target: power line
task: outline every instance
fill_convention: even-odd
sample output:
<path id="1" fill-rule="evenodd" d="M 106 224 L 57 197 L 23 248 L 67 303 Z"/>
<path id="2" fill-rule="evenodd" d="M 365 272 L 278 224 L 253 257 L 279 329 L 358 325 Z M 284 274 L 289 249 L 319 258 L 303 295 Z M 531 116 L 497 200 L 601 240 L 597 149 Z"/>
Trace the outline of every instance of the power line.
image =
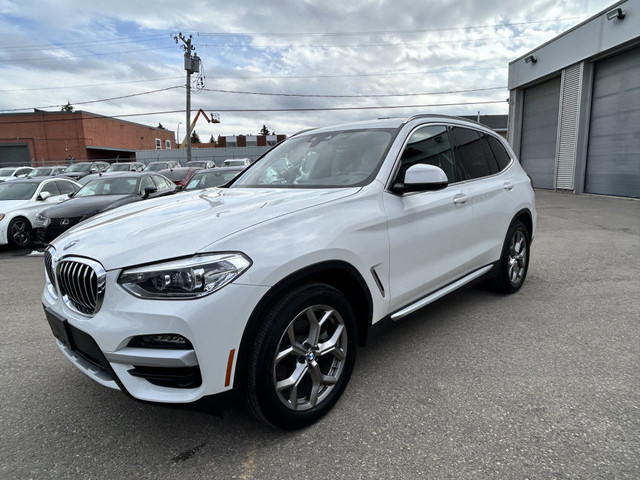
<path id="1" fill-rule="evenodd" d="M 173 89 L 180 88 L 184 88 L 183 84 L 150 91 L 133 94 L 94 100 L 79 102 L 75 102 L 71 105 L 84 105 L 103 102 L 145 95 L 156 93 Z M 26 110 L 30 110 L 33 108 L 38 109 L 53 108 L 62 107 L 66 104 L 55 104 L 57 105 L 52 105 L 33 107 L 22 108 L 12 109 L 6 109 L 0 110 L 0 112 L 14 112 Z"/>
<path id="2" fill-rule="evenodd" d="M 92 57 L 114 55 L 119 55 L 123 54 L 144 52 L 149 51 L 164 50 L 174 48 L 176 48 L 172 46 L 166 47 L 159 47 L 143 49 L 122 51 L 109 52 L 103 53 L 97 53 L 82 55 L 69 55 L 61 56 L 43 57 L 12 59 L 3 59 L 2 61 L 3 63 L 10 62 L 24 62 L 46 60 L 66 60 L 71 59 Z"/>
<path id="3" fill-rule="evenodd" d="M 328 107 L 308 108 L 300 107 L 296 108 L 236 109 L 225 109 L 217 108 L 207 110 L 214 110 L 218 112 L 233 113 L 277 112 L 297 112 L 320 111 L 346 111 L 369 110 L 399 109 L 424 108 L 451 106 L 464 106 L 494 104 L 505 104 L 503 99 L 498 101 L 457 102 L 451 103 L 423 104 L 401 105 L 365 106 L 351 107 Z M 161 111 L 115 115 L 111 116 L 101 115 L 94 117 L 85 118 L 82 120 L 88 120 L 104 118 L 108 118 L 115 119 L 133 117 L 160 115 L 178 113 L 184 113 L 184 110 L 168 110 L 166 111 Z M 63 119 L 52 119 L 22 120 L 0 121 L 0 125 L 5 124 L 22 124 L 46 122 L 54 122 L 69 121 L 64 117 Z M 57 112 L 44 112 L 47 113 L 59 113 Z"/>
<path id="4" fill-rule="evenodd" d="M 125 37 L 120 37 L 113 39 L 108 39 L 89 41 L 83 41 L 59 43 L 54 46 L 50 43 L 37 45 L 13 46 L 0 46 L 0 51 L 6 51 L 10 52 L 15 51 L 46 50 L 54 49 L 75 48 L 89 46 L 98 46 L 124 43 L 128 43 L 133 40 L 140 41 L 150 41 L 154 38 L 164 37 L 171 34 L 167 32 L 162 34 L 143 35 L 139 36 Z M 145 38 L 150 40 L 140 40 Z"/>
<path id="5" fill-rule="evenodd" d="M 398 97 L 420 96 L 477 92 L 504 89 L 508 88 L 505 86 L 495 87 L 461 90 L 415 93 L 393 94 L 370 94 L 348 95 L 313 94 L 299 94 L 277 93 L 229 90 L 202 88 L 202 90 L 206 91 L 222 93 L 241 94 L 261 96 L 303 97 L 304 98 L 375 98 Z"/>
<path id="6" fill-rule="evenodd" d="M 235 33 L 222 32 L 198 33 L 198 36 L 210 37 L 217 36 L 298 36 L 306 37 L 309 36 L 345 36 L 368 35 L 399 34 L 405 34 L 422 33 L 436 31 L 445 31 L 490 28 L 538 24 L 553 23 L 585 18 L 584 16 L 575 16 L 556 19 L 535 21 L 496 24 L 476 25 L 449 27 L 442 27 L 421 29 L 405 30 L 362 31 L 342 32 L 257 32 Z"/>
<path id="7" fill-rule="evenodd" d="M 7 92 L 30 91 L 51 90 L 73 88 L 80 88 L 102 86 L 139 83 L 166 80 L 173 80 L 180 79 L 183 77 L 179 76 L 180 77 L 165 77 L 152 79 L 136 80 L 116 82 L 113 82 L 90 84 L 73 85 L 50 87 L 33 88 L 15 89 L 0 89 L 0 92 Z"/>

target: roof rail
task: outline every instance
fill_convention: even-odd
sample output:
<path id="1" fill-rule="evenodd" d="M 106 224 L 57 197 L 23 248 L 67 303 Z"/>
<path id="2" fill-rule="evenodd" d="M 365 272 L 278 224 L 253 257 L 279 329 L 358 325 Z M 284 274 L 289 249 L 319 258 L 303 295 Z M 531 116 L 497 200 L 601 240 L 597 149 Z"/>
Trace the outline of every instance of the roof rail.
<path id="1" fill-rule="evenodd" d="M 469 122 L 474 123 L 478 125 L 486 126 L 476 121 L 465 118 L 458 116 L 439 114 L 416 114 L 404 120 L 403 124 L 409 123 L 410 121 L 422 118 L 432 118 L 436 117 L 441 118 L 445 118 L 453 120 L 461 120 L 465 122 Z"/>

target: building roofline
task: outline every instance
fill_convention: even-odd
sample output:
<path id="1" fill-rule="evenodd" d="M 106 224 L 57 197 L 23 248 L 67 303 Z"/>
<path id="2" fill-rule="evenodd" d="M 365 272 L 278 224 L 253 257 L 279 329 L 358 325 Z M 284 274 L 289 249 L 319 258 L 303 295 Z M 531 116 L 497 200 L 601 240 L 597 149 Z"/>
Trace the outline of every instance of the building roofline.
<path id="1" fill-rule="evenodd" d="M 607 12 L 627 2 L 627 0 L 621 0 L 604 9 L 578 24 L 554 37 L 546 42 L 529 51 L 525 53 L 519 57 L 509 62 L 509 65 L 516 63 L 528 56 L 534 53 L 544 47 L 554 42 L 560 38 L 569 34 L 578 29 L 584 25 L 589 23 Z"/>

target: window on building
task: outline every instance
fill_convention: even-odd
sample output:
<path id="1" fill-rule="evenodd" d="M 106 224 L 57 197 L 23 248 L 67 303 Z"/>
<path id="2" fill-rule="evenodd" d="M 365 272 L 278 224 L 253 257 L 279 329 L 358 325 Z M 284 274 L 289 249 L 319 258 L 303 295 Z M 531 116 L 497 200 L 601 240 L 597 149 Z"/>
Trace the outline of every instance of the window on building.
<path id="1" fill-rule="evenodd" d="M 255 136 L 247 136 L 246 139 L 246 146 L 248 147 L 257 146 L 257 137 Z"/>
<path id="2" fill-rule="evenodd" d="M 165 149 L 171 149 L 171 140 L 165 140 Z"/>
<path id="3" fill-rule="evenodd" d="M 157 150 L 160 150 L 162 148 L 161 143 L 161 139 L 157 138 L 155 140 L 155 146 Z"/>

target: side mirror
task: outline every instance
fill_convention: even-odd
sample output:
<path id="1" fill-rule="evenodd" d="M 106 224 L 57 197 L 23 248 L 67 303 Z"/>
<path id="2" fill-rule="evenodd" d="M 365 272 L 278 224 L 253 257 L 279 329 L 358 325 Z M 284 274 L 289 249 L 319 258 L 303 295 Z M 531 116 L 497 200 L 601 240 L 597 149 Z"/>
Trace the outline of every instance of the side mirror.
<path id="1" fill-rule="evenodd" d="M 405 173 L 405 177 L 403 182 L 396 182 L 391 189 L 393 192 L 401 194 L 410 192 L 429 191 L 434 191 L 446 188 L 448 184 L 448 177 L 440 167 L 427 164 L 417 164 L 408 168 Z"/>
<path id="2" fill-rule="evenodd" d="M 185 186 L 181 185 L 176 185 L 176 187 L 174 191 L 177 192 L 183 191 L 185 188 Z"/>
<path id="3" fill-rule="evenodd" d="M 43 191 L 38 195 L 37 199 L 41 201 L 44 201 L 48 199 L 51 195 L 51 193 L 47 191 Z"/>
<path id="4" fill-rule="evenodd" d="M 77 192 L 70 192 L 67 194 L 69 198 L 71 198 L 76 195 L 74 194 Z"/>
<path id="5" fill-rule="evenodd" d="M 157 191 L 157 187 L 150 186 L 146 186 L 144 189 L 143 194 L 143 198 L 146 198 Z"/>

